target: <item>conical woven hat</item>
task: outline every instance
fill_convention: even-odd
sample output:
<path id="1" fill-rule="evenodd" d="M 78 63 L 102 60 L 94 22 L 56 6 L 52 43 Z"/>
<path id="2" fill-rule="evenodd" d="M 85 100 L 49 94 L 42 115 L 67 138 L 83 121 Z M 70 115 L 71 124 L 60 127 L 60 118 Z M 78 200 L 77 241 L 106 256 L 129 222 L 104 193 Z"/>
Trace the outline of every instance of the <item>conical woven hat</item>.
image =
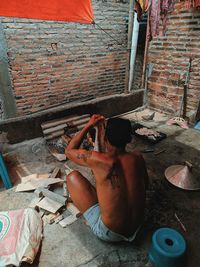
<path id="1" fill-rule="evenodd" d="M 165 170 L 165 176 L 168 181 L 175 186 L 187 190 L 199 190 L 200 188 L 200 183 L 199 179 L 195 178 L 192 173 L 191 170 L 191 166 L 188 166 L 186 162 L 186 165 L 173 165 L 169 167 Z"/>

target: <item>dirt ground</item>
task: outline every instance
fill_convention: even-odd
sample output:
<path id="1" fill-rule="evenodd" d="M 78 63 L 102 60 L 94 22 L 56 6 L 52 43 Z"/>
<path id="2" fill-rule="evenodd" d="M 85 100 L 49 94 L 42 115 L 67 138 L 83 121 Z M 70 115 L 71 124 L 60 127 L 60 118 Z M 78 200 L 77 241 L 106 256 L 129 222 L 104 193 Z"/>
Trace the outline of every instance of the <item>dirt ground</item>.
<path id="1" fill-rule="evenodd" d="M 151 237 L 154 231 L 161 227 L 171 227 L 179 231 L 185 238 L 187 242 L 187 247 L 188 267 L 200 267 L 200 233 L 199 229 L 200 221 L 200 196 L 199 191 L 185 191 L 172 186 L 165 178 L 164 173 L 165 169 L 171 165 L 182 164 L 188 160 L 193 166 L 193 173 L 196 179 L 200 179 L 200 131 L 192 128 L 185 130 L 176 125 L 168 126 L 166 124 L 167 117 L 160 113 L 156 112 L 152 121 L 144 121 L 142 117 L 146 114 L 152 113 L 152 111 L 145 110 L 137 112 L 131 112 L 123 116 L 129 119 L 133 122 L 137 122 L 152 128 L 167 135 L 167 137 L 156 144 L 152 144 L 144 140 L 139 137 L 133 136 L 132 141 L 127 147 L 128 151 L 141 150 L 145 159 L 150 179 L 150 187 L 147 193 L 147 205 L 145 222 L 140 231 L 135 241 L 129 244 L 125 243 L 121 243 L 116 245 L 104 243 L 96 238 L 85 224 L 83 218 L 79 219 L 71 225 L 66 228 L 62 228 L 59 224 L 46 225 L 44 228 L 44 238 L 42 242 L 41 250 L 38 254 L 32 266 L 47 267 L 75 267 L 82 266 L 86 267 L 105 266 L 121 266 L 144 267 L 151 266 L 148 260 L 148 252 L 151 242 Z M 14 187 L 8 190 L 4 189 L 2 183 L 0 185 L 0 211 L 4 211 L 22 208 L 26 208 L 34 196 L 33 192 L 17 193 L 15 191 L 16 186 L 19 181 L 16 174 L 16 166 L 26 166 L 26 173 L 36 173 L 52 172 L 55 167 L 59 167 L 62 172 L 62 178 L 65 178 L 64 162 L 59 162 L 50 154 L 45 145 L 43 138 L 36 139 L 9 146 L 5 155 L 6 162 Z M 81 171 L 90 181 L 94 183 L 92 175 L 89 169 L 78 166 L 67 160 L 67 164 L 72 168 Z M 62 188 L 54 187 L 55 192 L 62 193 Z M 147 150 L 151 150 L 151 152 L 143 153 Z M 174 216 L 177 215 L 180 221 Z M 28 264 L 23 264 L 23 266 L 28 266 Z"/>

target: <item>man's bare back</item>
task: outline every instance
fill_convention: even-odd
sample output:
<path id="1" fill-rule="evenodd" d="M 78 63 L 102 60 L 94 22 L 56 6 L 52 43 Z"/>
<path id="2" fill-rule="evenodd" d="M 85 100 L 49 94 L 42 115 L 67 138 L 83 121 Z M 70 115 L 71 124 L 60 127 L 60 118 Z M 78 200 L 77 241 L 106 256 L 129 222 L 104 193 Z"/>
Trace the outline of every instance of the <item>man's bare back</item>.
<path id="1" fill-rule="evenodd" d="M 99 154 L 99 160 L 100 164 L 97 163 L 92 169 L 96 179 L 96 187 L 98 199 L 101 210 L 101 214 L 102 220 L 107 227 L 113 231 L 129 236 L 134 233 L 143 220 L 145 204 L 145 181 L 147 178 L 146 170 L 143 158 L 138 153 L 127 153 L 125 152 L 117 155 L 107 154 Z"/>
<path id="2" fill-rule="evenodd" d="M 80 165 L 86 166 L 92 169 L 96 182 L 96 191 L 81 174 L 75 173 L 68 177 L 67 180 L 68 188 L 75 204 L 83 214 L 85 212 L 98 203 L 100 207 L 100 217 L 104 225 L 114 232 L 128 237 L 134 234 L 143 221 L 145 205 L 145 192 L 148 181 L 148 177 L 144 160 L 139 153 L 127 153 L 125 150 L 126 143 L 130 142 L 131 138 L 130 128 L 126 121 L 124 122 L 119 120 L 123 127 L 120 132 L 124 131 L 124 135 L 117 136 L 115 127 L 114 129 L 108 125 L 106 129 L 107 139 L 105 139 L 106 148 L 106 152 L 87 151 L 79 147 L 81 143 L 91 127 L 95 126 L 104 118 L 99 115 L 93 115 L 93 116 L 83 130 L 78 133 L 71 141 L 69 145 L 66 149 L 66 154 L 68 158 Z M 109 123 L 118 123 L 117 120 Z"/>

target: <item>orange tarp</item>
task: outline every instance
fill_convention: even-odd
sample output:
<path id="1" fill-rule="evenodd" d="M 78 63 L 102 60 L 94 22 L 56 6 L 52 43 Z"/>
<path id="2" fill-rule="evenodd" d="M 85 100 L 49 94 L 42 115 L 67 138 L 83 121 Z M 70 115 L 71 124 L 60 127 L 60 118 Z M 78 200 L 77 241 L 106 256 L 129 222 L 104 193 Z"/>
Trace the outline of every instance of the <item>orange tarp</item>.
<path id="1" fill-rule="evenodd" d="M 93 12 L 91 2 L 90 0 L 0 0 L 0 16 L 10 17 L 25 18 L 47 20 L 55 20 L 71 22 L 92 23 L 94 19 L 93 16 Z"/>

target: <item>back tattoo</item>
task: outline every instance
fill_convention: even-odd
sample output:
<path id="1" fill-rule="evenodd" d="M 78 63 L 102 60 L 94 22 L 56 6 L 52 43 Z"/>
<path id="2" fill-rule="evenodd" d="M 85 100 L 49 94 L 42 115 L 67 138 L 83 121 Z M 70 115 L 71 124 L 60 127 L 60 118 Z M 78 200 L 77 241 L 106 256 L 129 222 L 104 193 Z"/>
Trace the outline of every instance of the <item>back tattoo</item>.
<path id="1" fill-rule="evenodd" d="M 108 178 L 110 181 L 113 188 L 114 189 L 118 187 L 119 189 L 120 187 L 120 181 L 119 170 L 117 170 L 118 168 L 117 169 L 116 164 L 114 164 L 109 174 L 108 173 Z"/>

